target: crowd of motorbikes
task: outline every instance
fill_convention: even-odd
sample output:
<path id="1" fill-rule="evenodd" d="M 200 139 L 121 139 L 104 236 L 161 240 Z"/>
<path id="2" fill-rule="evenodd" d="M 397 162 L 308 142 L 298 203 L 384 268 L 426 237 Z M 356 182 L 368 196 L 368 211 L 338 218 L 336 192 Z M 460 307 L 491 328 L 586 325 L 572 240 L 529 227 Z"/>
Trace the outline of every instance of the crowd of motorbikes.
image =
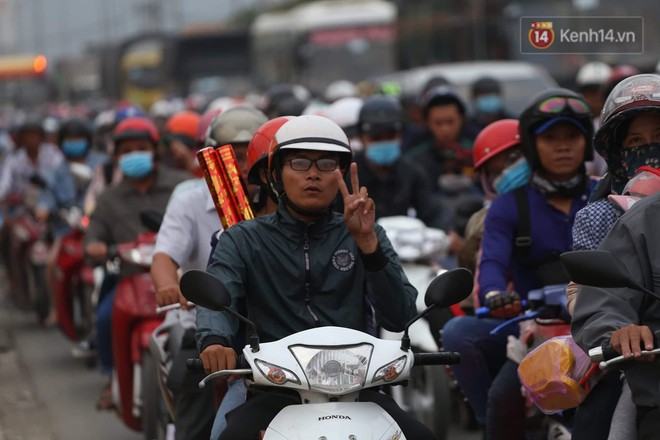
<path id="1" fill-rule="evenodd" d="M 472 294 L 472 274 L 465 269 L 445 270 L 438 263 L 447 252 L 450 238 L 442 231 L 426 227 L 418 220 L 406 216 L 380 219 L 399 255 L 406 275 L 419 292 L 418 307 L 420 314 L 401 335 L 381 331 L 378 338 L 350 330 L 335 329 L 331 332 L 319 329 L 305 331 L 276 342 L 258 345 L 256 356 L 254 348 L 246 347 L 236 370 L 215 373 L 204 380 L 200 387 L 214 378 L 232 374 L 243 375 L 256 386 L 287 387 L 298 391 L 306 405 L 282 411 L 272 422 L 264 438 L 333 438 L 327 434 L 346 433 L 345 438 L 399 438 L 400 428 L 383 410 L 372 404 L 354 402 L 356 393 L 363 388 L 393 384 L 406 385 L 389 387 L 392 396 L 402 408 L 413 413 L 431 428 L 439 439 L 446 439 L 452 420 L 460 419 L 464 428 L 470 426 L 470 409 L 463 400 L 447 365 L 460 361 L 460 354 L 443 352 L 441 338 L 432 331 L 439 325 L 432 321 L 466 313 L 457 303 Z M 150 230 L 131 242 L 118 245 L 110 250 L 110 257 L 105 267 L 92 268 L 85 260 L 82 245 L 88 218 L 76 207 L 57 213 L 71 228 L 63 238 L 56 260 L 54 302 L 60 330 L 72 344 L 72 352 L 92 368 L 96 363 L 94 350 L 95 308 L 103 291 L 103 279 L 118 273 L 123 264 L 139 268 L 134 274 L 120 279 L 112 315 L 114 368 L 113 398 L 122 421 L 132 429 L 143 431 L 145 439 L 166 439 L 174 418 L 174 401 L 166 380 L 184 332 L 194 324 L 188 314 L 173 307 L 158 309 L 149 272 L 155 241 L 162 213 L 142 212 L 142 222 Z M 25 295 L 14 298 L 18 305 L 33 308 L 41 322 L 51 306 L 46 289 L 46 257 L 49 251 L 49 233 L 45 223 L 37 220 L 32 209 L 34 197 L 28 189 L 22 199 L 7 199 L 11 220 L 10 276 L 16 285 L 25 286 Z M 564 286 L 549 286 L 529 293 L 525 313 L 501 326 L 524 324 L 525 341 L 509 346 L 509 357 L 520 361 L 529 351 L 555 336 L 570 334 L 570 318 L 566 312 Z M 191 271 L 182 278 L 182 290 L 189 300 L 212 309 L 223 310 L 227 304 L 222 285 L 204 273 Z M 560 416 L 543 414 L 528 398 L 530 435 L 545 439 L 550 429 L 555 429 L 555 438 L 568 433 Z M 595 284 L 604 282 L 596 275 L 603 270 L 616 273 L 611 267 L 581 268 L 579 282 Z M 588 266 L 587 258 L 578 258 L 570 264 Z M 592 354 L 595 362 L 603 360 L 602 353 Z M 488 310 L 477 310 L 476 315 L 486 315 Z M 444 315 L 430 314 L 442 308 Z M 195 369 L 196 361 L 191 360 L 191 369 Z M 616 285 L 617 279 L 605 281 Z"/>

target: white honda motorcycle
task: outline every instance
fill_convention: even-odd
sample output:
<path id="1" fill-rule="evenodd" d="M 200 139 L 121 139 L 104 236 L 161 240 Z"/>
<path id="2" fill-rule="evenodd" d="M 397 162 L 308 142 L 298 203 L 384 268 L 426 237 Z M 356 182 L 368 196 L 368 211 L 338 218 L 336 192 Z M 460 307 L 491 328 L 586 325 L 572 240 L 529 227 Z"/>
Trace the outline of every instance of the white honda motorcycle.
<path id="1" fill-rule="evenodd" d="M 262 386 L 295 389 L 300 395 L 302 404 L 287 406 L 270 422 L 263 440 L 344 439 L 406 439 L 401 429 L 388 413 L 373 402 L 358 402 L 359 391 L 366 388 L 406 382 L 409 378 L 412 367 L 418 365 L 440 365 L 457 363 L 460 359 L 459 353 L 412 353 L 407 329 L 425 313 L 420 313 L 408 323 L 401 341 L 379 339 L 362 332 L 340 327 L 324 327 L 305 330 L 274 342 L 259 344 L 254 324 L 240 315 L 235 314 L 253 329 L 253 333 L 239 360 L 239 369 L 214 372 L 201 381 L 200 386 L 217 377 L 236 374 L 245 375 L 248 386 Z M 181 279 L 181 290 L 188 300 L 213 310 L 223 310 L 235 313 L 227 307 L 231 300 L 223 285 L 211 275 L 200 271 L 188 271 Z M 426 293 L 427 311 L 436 306 L 447 307 L 467 297 L 472 289 L 472 275 L 467 269 L 455 269 L 440 276 L 431 283 Z M 190 366 L 200 368 L 201 361 L 197 359 L 189 361 Z"/>

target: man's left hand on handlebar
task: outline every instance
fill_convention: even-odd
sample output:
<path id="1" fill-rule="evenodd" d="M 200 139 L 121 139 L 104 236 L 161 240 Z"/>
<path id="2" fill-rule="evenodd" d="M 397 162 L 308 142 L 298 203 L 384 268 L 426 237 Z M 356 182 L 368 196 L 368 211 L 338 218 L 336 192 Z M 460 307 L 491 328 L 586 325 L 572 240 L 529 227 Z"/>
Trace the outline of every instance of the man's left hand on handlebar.
<path id="1" fill-rule="evenodd" d="M 639 326 L 633 324 L 612 332 L 610 343 L 615 350 L 626 358 L 634 358 L 638 360 L 651 361 L 656 358 L 652 355 L 642 355 L 642 350 L 652 350 L 654 347 L 654 335 L 648 326 Z M 644 347 L 642 349 L 642 342 Z"/>
<path id="2" fill-rule="evenodd" d="M 485 299 L 485 305 L 489 310 L 491 316 L 500 319 L 509 319 L 519 315 L 522 310 L 522 301 L 520 297 L 516 292 L 510 291 L 491 291 L 486 294 Z"/>

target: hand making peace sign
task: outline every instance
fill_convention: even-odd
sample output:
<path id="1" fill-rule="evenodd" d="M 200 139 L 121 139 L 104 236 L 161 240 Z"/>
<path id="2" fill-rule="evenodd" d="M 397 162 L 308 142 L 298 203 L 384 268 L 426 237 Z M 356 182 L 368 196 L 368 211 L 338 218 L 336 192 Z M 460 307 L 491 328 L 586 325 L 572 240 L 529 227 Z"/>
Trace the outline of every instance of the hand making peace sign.
<path id="1" fill-rule="evenodd" d="M 342 195 L 344 206 L 344 212 L 343 217 L 349 231 L 357 242 L 358 246 L 363 253 L 370 253 L 375 252 L 378 244 L 377 236 L 374 231 L 375 215 L 375 202 L 368 196 L 367 187 L 359 187 L 359 182 L 356 163 L 352 163 L 350 167 L 350 171 L 352 190 L 350 194 L 341 173 L 338 169 L 334 171 L 337 179 L 339 189 Z"/>

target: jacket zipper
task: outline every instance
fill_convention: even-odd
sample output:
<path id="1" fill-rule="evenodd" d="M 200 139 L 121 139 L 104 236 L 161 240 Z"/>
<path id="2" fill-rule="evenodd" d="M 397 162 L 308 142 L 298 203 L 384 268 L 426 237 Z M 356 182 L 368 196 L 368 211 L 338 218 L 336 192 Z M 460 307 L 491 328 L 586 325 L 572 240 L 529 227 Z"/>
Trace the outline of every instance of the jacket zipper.
<path id="1" fill-rule="evenodd" d="M 313 319 L 315 326 L 319 326 L 320 322 L 317 316 L 312 309 L 311 304 L 311 264 L 310 249 L 308 237 L 307 232 L 305 232 L 304 237 L 303 250 L 304 248 L 305 272 L 305 301 L 306 307 L 309 313 Z"/>

